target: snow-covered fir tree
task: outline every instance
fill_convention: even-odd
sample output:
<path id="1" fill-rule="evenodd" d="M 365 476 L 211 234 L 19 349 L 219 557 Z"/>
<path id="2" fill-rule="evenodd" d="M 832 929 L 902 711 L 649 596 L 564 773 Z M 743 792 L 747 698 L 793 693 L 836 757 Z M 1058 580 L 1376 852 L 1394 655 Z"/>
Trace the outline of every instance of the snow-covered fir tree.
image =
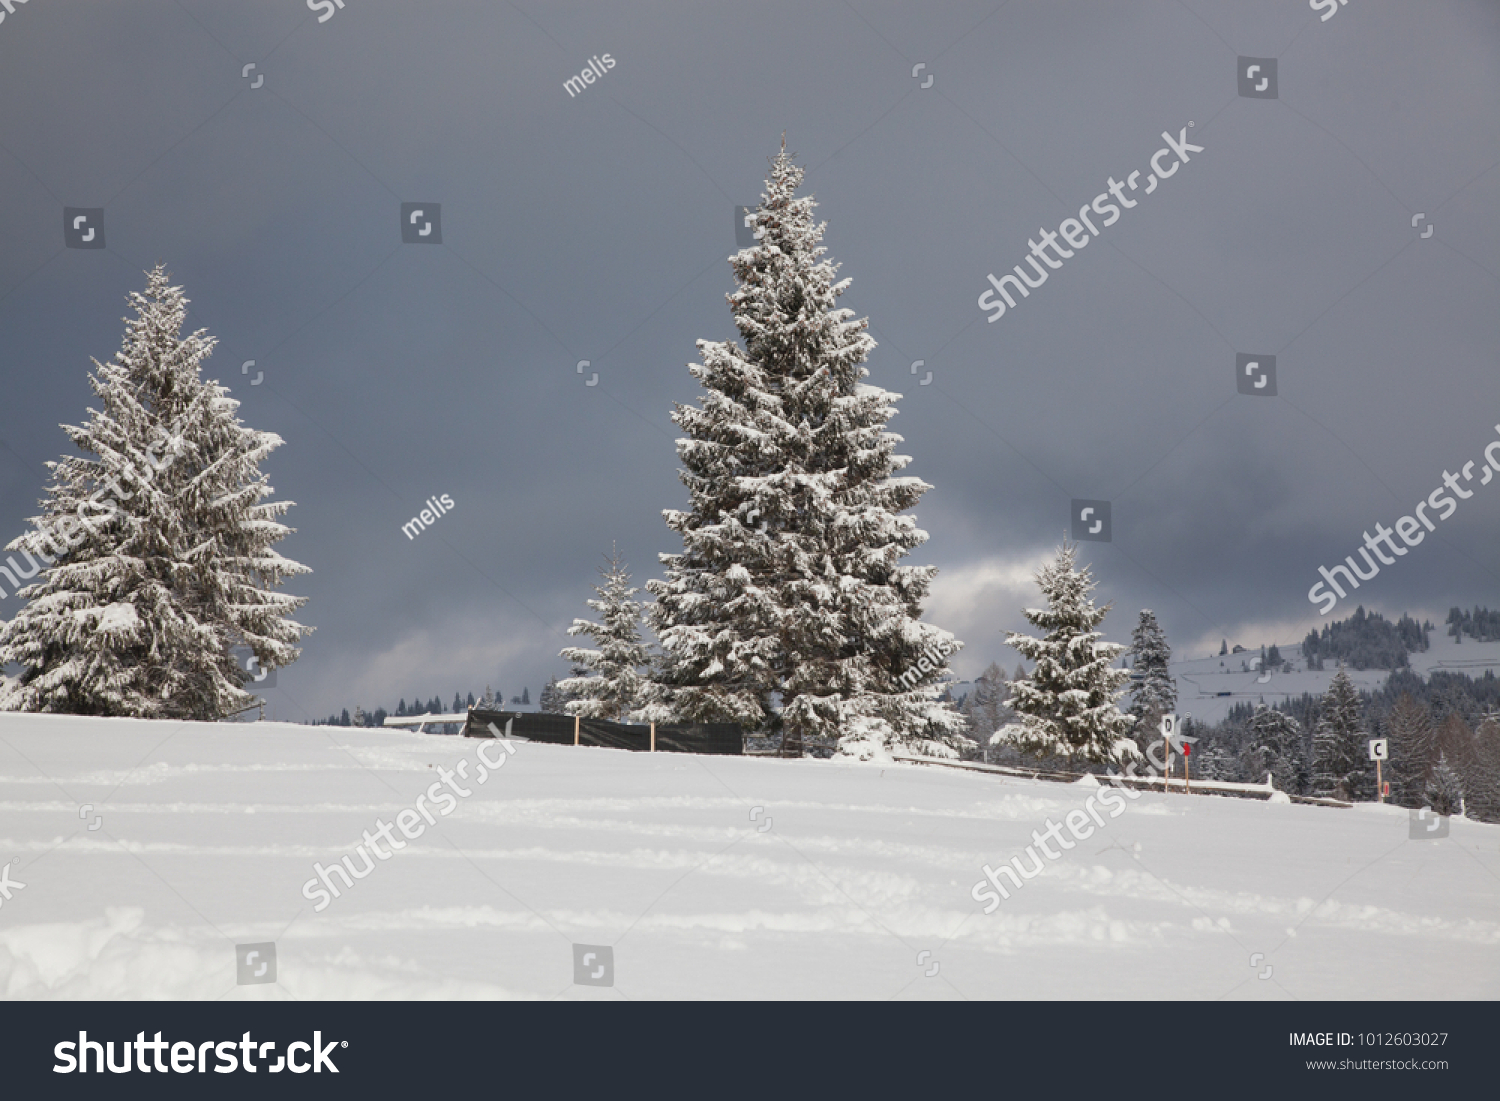
<path id="1" fill-rule="evenodd" d="M 1001 732 L 1000 739 L 1025 753 L 1041 756 L 1057 755 L 1092 763 L 1138 759 L 1140 754 L 1130 736 L 1136 720 L 1117 706 L 1129 679 L 1129 671 L 1113 667 L 1126 646 L 1104 642 L 1098 629 L 1112 605 L 1096 606 L 1091 594 L 1097 585 L 1088 566 L 1076 565 L 1077 546 L 1064 540 L 1056 559 L 1039 570 L 1035 578 L 1049 606 L 1022 610 L 1027 621 L 1046 634 L 1039 638 L 1011 631 L 1006 642 L 1035 665 L 1030 675 L 1012 682 L 1009 704 L 1020 718 Z"/>
<path id="2" fill-rule="evenodd" d="M 368 717 L 362 707 L 357 703 L 352 718 L 352 722 L 355 727 L 364 727 L 369 726 Z"/>
<path id="3" fill-rule="evenodd" d="M 100 405 L 81 426 L 63 426 L 79 454 L 48 464 L 52 477 L 33 528 L 7 548 L 49 563 L 39 578 L 18 594 L 28 602 L 0 632 L 0 665 L 16 663 L 25 669 L 0 706 L 12 710 L 213 721 L 247 710 L 257 702 L 231 649 L 246 646 L 265 671 L 287 666 L 301 653 L 296 644 L 310 630 L 288 618 L 306 599 L 275 591 L 287 577 L 311 572 L 273 549 L 291 530 L 279 522 L 292 502 L 267 502 L 273 491 L 258 466 L 283 440 L 245 427 L 227 388 L 199 375 L 216 342 L 201 330 L 182 335 L 188 301 L 159 265 L 148 273 L 146 293 L 132 293 L 122 347 L 108 364 L 97 363 L 88 380 Z"/>
<path id="4" fill-rule="evenodd" d="M 1352 681 L 1341 664 L 1319 705 L 1319 716 L 1313 741 L 1312 792 L 1315 796 L 1352 800 L 1363 793 L 1366 754 L 1361 701 Z"/>
<path id="5" fill-rule="evenodd" d="M 1302 726 L 1293 718 L 1280 711 L 1260 704 L 1247 724 L 1248 741 L 1245 758 L 1245 771 L 1250 782 L 1261 782 L 1269 772 L 1277 790 L 1290 794 L 1304 794 L 1307 783 L 1307 756 Z"/>
<path id="6" fill-rule="evenodd" d="M 1138 748 L 1145 750 L 1148 742 L 1159 737 L 1160 721 L 1163 715 L 1175 712 L 1177 700 L 1175 684 L 1168 670 L 1171 653 L 1165 634 L 1151 610 L 1142 610 L 1132 636 L 1130 651 L 1132 680 L 1130 713 L 1138 719 L 1134 732 Z"/>
<path id="7" fill-rule="evenodd" d="M 961 645 L 951 634 L 919 620 L 935 569 L 899 564 L 928 538 L 905 513 L 929 487 L 917 478 L 896 476 L 910 461 L 894 452 L 901 438 L 885 430 L 899 395 L 867 384 L 864 362 L 874 346 L 865 322 L 836 304 L 848 285 L 820 245 L 825 226 L 815 221 L 812 197 L 796 195 L 804 174 L 782 146 L 753 219 L 759 242 L 730 258 L 737 287 L 727 298 L 744 343 L 698 341 L 702 362 L 689 368 L 704 390 L 701 407 L 677 405 L 672 418 L 688 435 L 677 444 L 691 508 L 665 512 L 666 522 L 683 539 L 683 553 L 662 555 L 666 579 L 647 583 L 656 600 L 647 615 L 665 653 L 656 680 L 656 700 L 683 719 L 733 722 L 781 736 L 783 752 L 800 756 L 806 739 L 838 737 L 840 755 L 882 760 L 898 747 L 952 756 L 964 719 L 937 699 L 948 659 Z"/>
<path id="8" fill-rule="evenodd" d="M 600 623 L 577 618 L 567 633 L 592 637 L 599 649 L 564 648 L 560 655 L 588 673 L 568 678 L 556 686 L 567 698 L 564 704 L 567 713 L 585 718 L 625 721 L 644 701 L 646 681 L 642 671 L 650 665 L 650 653 L 641 639 L 641 603 L 633 599 L 639 588 L 629 586 L 630 576 L 617 549 L 612 548 L 606 566 L 599 569 L 605 583 L 594 588 L 599 599 L 586 601 L 600 616 Z"/>

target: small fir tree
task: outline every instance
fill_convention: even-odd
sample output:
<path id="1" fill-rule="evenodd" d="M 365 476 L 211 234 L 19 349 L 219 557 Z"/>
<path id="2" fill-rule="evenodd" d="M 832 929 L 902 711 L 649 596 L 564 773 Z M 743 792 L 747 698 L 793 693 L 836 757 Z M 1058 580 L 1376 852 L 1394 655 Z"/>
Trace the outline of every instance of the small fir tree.
<path id="1" fill-rule="evenodd" d="M 587 718 L 623 721 L 644 702 L 645 679 L 642 672 L 649 664 L 649 652 L 640 639 L 641 604 L 633 599 L 639 589 L 629 585 L 630 576 L 617 549 L 613 549 L 600 571 L 605 583 L 594 588 L 599 599 L 586 601 L 601 617 L 598 623 L 576 618 L 568 633 L 572 635 L 589 635 L 599 648 L 564 647 L 560 655 L 589 674 L 570 677 L 557 686 L 568 698 L 564 706 L 569 714 Z"/>
<path id="2" fill-rule="evenodd" d="M 1129 737 L 1136 720 L 1117 708 L 1130 674 L 1113 666 L 1126 646 L 1103 641 L 1098 629 L 1112 606 L 1097 607 L 1091 595 L 1096 585 L 1089 568 L 1076 566 L 1077 546 L 1065 540 L 1055 560 L 1038 571 L 1036 580 L 1049 606 L 1022 610 L 1026 620 L 1045 634 L 1040 638 L 1011 632 L 1006 641 L 1034 665 L 1031 675 L 1011 683 L 1010 704 L 1020 721 L 1006 729 L 1004 740 L 1030 755 L 1065 755 L 1070 767 L 1075 758 L 1092 763 L 1136 759 L 1141 755 Z"/>
<path id="3" fill-rule="evenodd" d="M 1130 653 L 1133 676 L 1130 713 L 1136 717 L 1135 737 L 1138 748 L 1144 751 L 1149 741 L 1158 737 L 1161 716 L 1175 712 L 1177 700 L 1175 685 L 1168 668 L 1172 652 L 1152 610 L 1142 610 L 1132 636 Z"/>
<path id="4" fill-rule="evenodd" d="M 1313 742 L 1313 767 L 1312 786 L 1314 795 L 1351 801 L 1362 793 L 1365 754 L 1361 703 L 1356 689 L 1346 671 L 1340 666 L 1319 705 L 1319 717 Z"/>
<path id="5" fill-rule="evenodd" d="M 1248 746 L 1253 763 L 1252 782 L 1262 780 L 1269 771 L 1277 790 L 1290 794 L 1304 794 L 1307 783 L 1307 757 L 1302 727 L 1296 720 L 1280 711 L 1260 704 L 1247 724 Z"/>
<path id="6" fill-rule="evenodd" d="M 996 663 L 992 662 L 986 670 L 975 680 L 973 691 L 965 702 L 963 711 L 970 724 L 970 736 L 982 744 L 987 744 L 989 739 L 1011 716 L 1006 701 L 1009 691 L 1005 671 Z"/>
<path id="7" fill-rule="evenodd" d="M 1386 719 L 1385 732 L 1388 742 L 1389 761 L 1387 767 L 1394 803 L 1417 809 L 1425 804 L 1426 789 L 1438 756 L 1436 735 L 1428 709 L 1416 701 L 1409 691 L 1399 696 Z"/>
<path id="8" fill-rule="evenodd" d="M 1459 816 L 1464 814 L 1464 791 L 1462 782 L 1457 772 L 1449 762 L 1446 753 L 1441 753 L 1428 781 L 1425 793 L 1425 802 L 1436 814 L 1444 816 Z"/>
<path id="9" fill-rule="evenodd" d="M 542 689 L 539 698 L 539 709 L 542 713 L 555 714 L 566 714 L 566 707 L 567 697 L 561 690 L 558 680 L 554 675 Z"/>

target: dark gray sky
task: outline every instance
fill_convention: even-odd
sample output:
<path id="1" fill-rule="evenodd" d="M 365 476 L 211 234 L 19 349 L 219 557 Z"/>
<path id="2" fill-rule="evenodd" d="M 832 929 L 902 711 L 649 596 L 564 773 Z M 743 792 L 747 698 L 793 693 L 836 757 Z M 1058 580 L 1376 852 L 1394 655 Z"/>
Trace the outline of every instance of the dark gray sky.
<path id="1" fill-rule="evenodd" d="M 1028 575 L 1062 538 L 1074 497 L 1112 502 L 1113 542 L 1084 544 L 1123 642 L 1139 607 L 1154 608 L 1181 652 L 1299 638 L 1319 618 L 1306 593 L 1331 566 L 1475 459 L 1473 495 L 1425 541 L 1338 606 L 1427 613 L 1500 600 L 1500 483 L 1477 487 L 1485 445 L 1500 437 L 1500 5 L 1479 0 L 1408 3 L 1351 0 L 1327 21 L 1301 1 L 588 4 L 350 1 L 323 24 L 304 2 L 31 0 L 0 25 L 0 539 L 20 534 L 65 439 L 56 425 L 84 419 L 90 355 L 106 360 L 119 347 L 126 296 L 160 258 L 193 299 L 193 319 L 221 341 L 207 373 L 233 387 L 245 422 L 286 438 L 267 468 L 298 532 L 280 546 L 316 572 L 289 587 L 312 598 L 299 618 L 319 628 L 272 695 L 272 716 L 298 721 L 339 707 L 544 683 L 612 539 L 643 582 L 676 544 L 659 511 L 681 505 L 670 403 L 694 400 L 695 339 L 728 339 L 733 206 L 755 203 L 783 130 L 829 225 L 826 240 L 878 342 L 870 381 L 906 394 L 894 426 L 932 489 L 916 512 L 932 541 L 912 559 L 942 568 L 928 617 L 966 640 L 958 671 L 1017 661 L 1001 640 L 1035 596 Z M 1137 169 L 1140 203 L 992 324 L 975 301 L 1038 237 Z M 64 249 L 62 207 L 104 207 L 106 250 Z M 1240 396 L 1234 381 L 1236 352 L 1277 356 L 1277 396 Z M 441 247 L 400 243 L 400 203 L 441 203 Z M 1192 160 L 1144 196 L 1150 156 L 1191 122 Z M 1238 57 L 1277 59 L 1277 99 L 1240 96 Z M 457 507 L 413 542 L 400 531 L 426 497 L 448 493 Z M 617 65 L 579 96 L 562 85 L 607 51 Z"/>

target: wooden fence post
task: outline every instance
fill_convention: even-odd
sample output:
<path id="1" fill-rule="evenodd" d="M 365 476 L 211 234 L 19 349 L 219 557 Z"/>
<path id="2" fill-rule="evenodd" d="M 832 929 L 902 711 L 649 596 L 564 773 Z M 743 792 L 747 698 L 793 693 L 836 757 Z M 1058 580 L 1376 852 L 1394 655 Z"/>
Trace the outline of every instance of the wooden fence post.
<path id="1" fill-rule="evenodd" d="M 650 751 L 655 753 L 656 747 L 655 722 L 652 720 L 650 726 Z"/>
<path id="2" fill-rule="evenodd" d="M 577 746 L 580 744 L 580 716 L 575 715 L 574 745 Z"/>

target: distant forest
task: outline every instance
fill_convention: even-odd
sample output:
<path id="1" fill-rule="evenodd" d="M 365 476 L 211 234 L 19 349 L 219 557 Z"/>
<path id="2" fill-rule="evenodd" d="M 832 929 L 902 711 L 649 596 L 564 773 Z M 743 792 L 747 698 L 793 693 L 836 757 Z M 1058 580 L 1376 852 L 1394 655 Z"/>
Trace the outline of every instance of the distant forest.
<path id="1" fill-rule="evenodd" d="M 1447 621 L 1449 629 L 1447 633 L 1461 643 L 1465 634 L 1478 641 L 1500 641 L 1500 611 L 1494 611 L 1476 606 L 1471 612 L 1465 612 L 1457 607 L 1451 608 Z"/>
<path id="2" fill-rule="evenodd" d="M 1409 668 L 1408 653 L 1426 651 L 1429 647 L 1429 634 L 1434 628 L 1430 621 L 1421 624 L 1404 614 L 1394 625 L 1378 613 L 1367 613 L 1361 605 L 1350 618 L 1324 626 L 1321 632 L 1312 630 L 1303 641 L 1302 652 L 1309 669 L 1322 670 L 1325 662 L 1330 660 L 1357 670 L 1376 669 L 1393 671 Z M 1496 615 L 1477 608 L 1474 614 Z M 1496 616 L 1495 629 L 1500 632 L 1500 616 Z"/>

